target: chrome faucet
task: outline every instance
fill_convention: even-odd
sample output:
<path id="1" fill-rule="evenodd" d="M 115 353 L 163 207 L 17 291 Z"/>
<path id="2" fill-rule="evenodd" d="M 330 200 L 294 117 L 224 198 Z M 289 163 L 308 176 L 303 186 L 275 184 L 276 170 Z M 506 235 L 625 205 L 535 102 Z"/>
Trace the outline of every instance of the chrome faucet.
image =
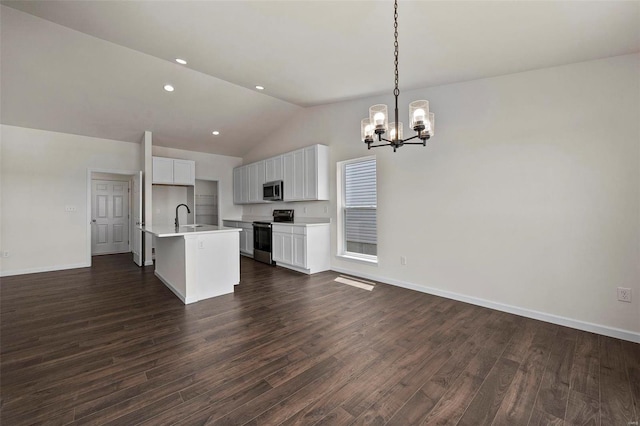
<path id="1" fill-rule="evenodd" d="M 186 207 L 188 213 L 191 213 L 189 207 L 185 204 L 179 204 L 176 208 L 175 226 L 176 228 L 180 228 L 179 227 L 178 210 L 180 206 L 182 206 Z"/>

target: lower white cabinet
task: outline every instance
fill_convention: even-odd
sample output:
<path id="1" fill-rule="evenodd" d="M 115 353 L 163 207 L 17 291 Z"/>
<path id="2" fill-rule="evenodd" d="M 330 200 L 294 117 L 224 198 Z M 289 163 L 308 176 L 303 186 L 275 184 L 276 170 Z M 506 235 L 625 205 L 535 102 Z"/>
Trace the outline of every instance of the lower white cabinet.
<path id="1" fill-rule="evenodd" d="M 223 226 L 228 227 L 239 228 L 241 229 L 239 239 L 240 253 L 251 257 L 253 256 L 253 248 L 254 244 L 253 233 L 253 227 L 252 222 L 235 221 L 223 220 Z"/>
<path id="2" fill-rule="evenodd" d="M 308 274 L 312 274 L 330 269 L 330 228 L 329 223 L 317 224 L 284 225 L 274 223 L 272 230 L 272 256 L 277 265 Z"/>

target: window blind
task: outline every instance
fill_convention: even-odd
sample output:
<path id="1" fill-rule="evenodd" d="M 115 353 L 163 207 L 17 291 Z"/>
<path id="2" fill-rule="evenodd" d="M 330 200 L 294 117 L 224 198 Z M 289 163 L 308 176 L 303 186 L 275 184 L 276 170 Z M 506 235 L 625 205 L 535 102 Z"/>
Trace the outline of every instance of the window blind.
<path id="1" fill-rule="evenodd" d="M 373 244 L 377 244 L 377 223 L 376 216 L 377 196 L 376 173 L 376 159 L 371 159 L 358 162 L 345 164 L 345 236 L 347 242 L 351 242 Z"/>

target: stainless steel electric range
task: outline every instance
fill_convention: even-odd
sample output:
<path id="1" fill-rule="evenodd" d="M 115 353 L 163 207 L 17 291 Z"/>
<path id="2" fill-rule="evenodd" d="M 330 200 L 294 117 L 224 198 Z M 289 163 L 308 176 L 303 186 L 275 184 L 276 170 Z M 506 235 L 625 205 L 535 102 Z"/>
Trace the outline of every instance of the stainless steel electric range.
<path id="1" fill-rule="evenodd" d="M 257 221 L 253 222 L 254 249 L 254 260 L 269 264 L 274 264 L 272 257 L 272 223 L 276 222 L 281 223 L 292 223 L 294 220 L 294 210 L 273 210 L 273 221 Z"/>

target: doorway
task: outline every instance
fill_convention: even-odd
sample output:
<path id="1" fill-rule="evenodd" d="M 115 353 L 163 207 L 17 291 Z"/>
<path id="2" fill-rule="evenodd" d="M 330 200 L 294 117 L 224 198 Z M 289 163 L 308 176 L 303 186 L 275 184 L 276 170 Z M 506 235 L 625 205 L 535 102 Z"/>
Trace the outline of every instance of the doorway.
<path id="1" fill-rule="evenodd" d="M 96 170 L 89 169 L 87 175 L 87 252 L 88 264 L 91 264 L 92 256 L 105 254 L 132 253 L 134 263 L 143 267 L 143 241 L 141 228 L 142 220 L 142 171 Z"/>
<path id="2" fill-rule="evenodd" d="M 130 186 L 129 180 L 124 180 L 118 175 L 108 175 L 99 180 L 92 176 L 92 223 L 91 252 L 92 256 L 98 255 L 126 253 L 131 251 L 130 245 L 129 220 L 131 213 L 129 208 Z"/>
<path id="3" fill-rule="evenodd" d="M 197 179 L 195 182 L 195 223 L 220 226 L 219 219 L 218 183 L 218 181 L 214 181 Z"/>

